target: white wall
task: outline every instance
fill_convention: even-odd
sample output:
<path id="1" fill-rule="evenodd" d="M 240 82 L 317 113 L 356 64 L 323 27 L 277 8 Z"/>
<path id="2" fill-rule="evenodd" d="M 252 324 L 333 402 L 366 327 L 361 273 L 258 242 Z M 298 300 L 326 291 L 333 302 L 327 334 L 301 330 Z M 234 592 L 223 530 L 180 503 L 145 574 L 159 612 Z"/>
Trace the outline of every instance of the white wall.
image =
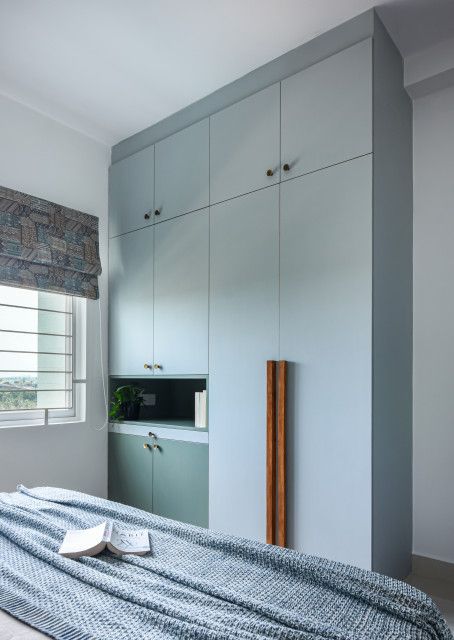
<path id="1" fill-rule="evenodd" d="M 414 520 L 413 543 L 414 553 L 454 563 L 454 86 L 415 100 L 414 105 L 414 389 Z"/>
<path id="2" fill-rule="evenodd" d="M 100 220 L 101 259 L 104 271 L 100 281 L 104 344 L 107 324 L 107 168 L 110 161 L 110 150 L 103 145 L 7 98 L 0 96 L 0 185 L 23 191 L 98 216 Z M 75 489 L 104 496 L 107 489 L 107 430 L 95 431 L 105 423 L 105 410 L 100 369 L 98 301 L 87 301 L 88 340 L 87 351 L 87 403 L 86 422 L 82 423 L 26 428 L 0 429 L 0 491 L 13 490 L 18 482 L 31 486 L 47 484 Z"/>

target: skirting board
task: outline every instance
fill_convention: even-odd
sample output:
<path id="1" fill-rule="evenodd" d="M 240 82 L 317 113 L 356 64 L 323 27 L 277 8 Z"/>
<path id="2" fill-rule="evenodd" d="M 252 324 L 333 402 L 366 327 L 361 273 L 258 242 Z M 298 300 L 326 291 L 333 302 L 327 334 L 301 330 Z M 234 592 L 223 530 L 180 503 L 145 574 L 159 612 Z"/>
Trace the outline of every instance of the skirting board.
<path id="1" fill-rule="evenodd" d="M 417 555 L 412 555 L 412 574 L 418 576 L 454 583 L 454 563 L 451 563 Z"/>

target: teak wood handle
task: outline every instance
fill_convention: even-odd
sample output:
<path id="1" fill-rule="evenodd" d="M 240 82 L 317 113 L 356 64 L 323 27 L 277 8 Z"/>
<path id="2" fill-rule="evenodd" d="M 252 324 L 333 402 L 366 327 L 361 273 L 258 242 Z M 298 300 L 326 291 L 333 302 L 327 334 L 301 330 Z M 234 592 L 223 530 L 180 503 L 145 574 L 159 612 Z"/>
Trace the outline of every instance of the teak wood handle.
<path id="1" fill-rule="evenodd" d="M 266 456 L 266 539 L 267 543 L 285 547 L 287 542 L 286 521 L 286 405 L 287 379 L 287 362 L 283 360 L 278 362 L 270 360 L 267 364 L 267 424 L 266 441 L 267 445 Z"/>

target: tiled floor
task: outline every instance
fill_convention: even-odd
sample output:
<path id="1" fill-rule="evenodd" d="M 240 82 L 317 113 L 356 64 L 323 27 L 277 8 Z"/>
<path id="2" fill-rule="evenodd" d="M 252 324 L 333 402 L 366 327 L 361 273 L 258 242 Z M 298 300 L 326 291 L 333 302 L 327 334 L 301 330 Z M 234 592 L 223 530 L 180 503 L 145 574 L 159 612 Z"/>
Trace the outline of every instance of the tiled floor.
<path id="1" fill-rule="evenodd" d="M 454 584 L 452 583 L 437 579 L 437 580 L 412 574 L 407 580 L 411 584 L 417 588 L 427 593 L 438 605 L 451 630 L 454 634 Z"/>

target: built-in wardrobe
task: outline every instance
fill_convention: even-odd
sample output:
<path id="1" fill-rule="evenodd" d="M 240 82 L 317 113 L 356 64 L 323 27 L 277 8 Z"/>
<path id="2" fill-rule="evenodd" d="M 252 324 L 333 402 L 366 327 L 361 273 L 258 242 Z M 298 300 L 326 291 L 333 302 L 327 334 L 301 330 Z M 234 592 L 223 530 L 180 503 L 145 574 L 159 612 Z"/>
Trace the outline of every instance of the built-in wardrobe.
<path id="1" fill-rule="evenodd" d="M 287 360 L 287 541 L 290 548 L 398 576 L 408 574 L 411 549 L 411 442 L 412 248 L 411 103 L 403 88 L 402 59 L 375 13 L 370 11 L 290 52 L 113 148 L 110 175 L 109 234 L 109 350 L 110 390 L 131 383 L 142 389 L 147 400 L 138 419 L 111 424 L 109 438 L 109 496 L 172 518 L 263 541 L 266 533 L 266 361 Z M 204 429 L 195 428 L 193 395 L 204 390 L 208 399 L 208 419 Z"/>

